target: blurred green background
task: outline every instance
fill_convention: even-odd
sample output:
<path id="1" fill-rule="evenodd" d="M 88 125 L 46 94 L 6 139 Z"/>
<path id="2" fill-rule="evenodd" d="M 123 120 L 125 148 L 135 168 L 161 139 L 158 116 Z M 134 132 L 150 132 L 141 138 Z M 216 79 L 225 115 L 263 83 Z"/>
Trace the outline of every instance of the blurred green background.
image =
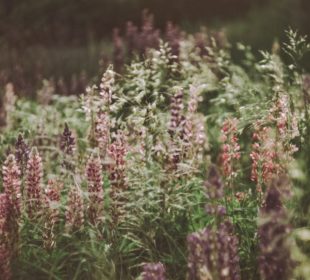
<path id="1" fill-rule="evenodd" d="M 251 45 L 254 50 L 263 49 L 270 49 L 275 39 L 283 40 L 285 30 L 289 27 L 297 29 L 303 34 L 310 34 L 310 0 L 167 0 L 4 0 L 0 0 L 0 87 L 12 80 L 18 75 L 24 79 L 18 83 L 20 91 L 39 80 L 48 78 L 68 80 L 74 77 L 82 78 L 86 80 L 100 72 L 105 60 L 111 53 L 111 41 L 113 27 L 120 27 L 124 33 L 126 21 L 131 20 L 140 27 L 142 10 L 147 9 L 155 16 L 155 27 L 163 29 L 167 21 L 171 20 L 187 31 L 197 31 L 201 25 L 216 29 L 224 29 L 231 43 L 240 42 Z M 34 72 L 37 77 L 33 78 Z"/>

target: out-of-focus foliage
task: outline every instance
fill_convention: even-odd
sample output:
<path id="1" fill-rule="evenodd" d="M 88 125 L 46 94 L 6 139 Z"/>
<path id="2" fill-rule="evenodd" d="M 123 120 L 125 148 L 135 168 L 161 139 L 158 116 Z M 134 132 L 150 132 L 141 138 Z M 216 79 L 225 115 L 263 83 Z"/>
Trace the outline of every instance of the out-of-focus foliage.
<path id="1" fill-rule="evenodd" d="M 218 1 L 194 0 L 173 0 L 168 2 L 160 0 L 116 0 L 67 1 L 51 0 L 38 1 L 32 0 L 23 1 L 17 0 L 1 0 L 0 5 L 0 49 L 2 54 L 0 58 L 0 85 L 4 86 L 7 82 L 14 82 L 19 95 L 33 96 L 34 89 L 40 87 L 43 79 L 49 80 L 56 86 L 58 94 L 80 94 L 88 83 L 109 64 L 112 52 L 110 40 L 113 33 L 113 28 L 119 28 L 122 38 L 126 33 L 125 25 L 129 20 L 142 29 L 144 19 L 140 13 L 146 8 L 156 17 L 155 25 L 163 36 L 168 21 L 172 22 L 182 29 L 192 33 L 203 26 L 213 29 L 224 29 L 231 43 L 240 42 L 251 45 L 254 50 L 269 49 L 275 40 L 283 41 L 285 36 L 284 30 L 290 26 L 299 30 L 304 34 L 310 34 L 309 28 L 310 24 L 308 14 L 310 13 L 309 0 L 222 0 Z M 240 61 L 239 52 L 232 52 L 234 59 Z M 304 60 L 309 70 L 309 58 Z"/>
<path id="2" fill-rule="evenodd" d="M 28 42 L 36 43 L 39 39 L 41 44 L 60 44 L 76 42 L 80 43 L 88 39 L 88 36 L 99 38 L 110 34 L 111 30 L 115 27 L 123 25 L 128 20 L 140 22 L 140 14 L 143 9 L 149 9 L 157 18 L 159 26 L 163 27 L 168 19 L 178 23 L 199 21 L 208 22 L 215 18 L 232 18 L 243 15 L 253 4 L 261 2 L 256 0 L 247 1 L 241 0 L 234 0 L 234 4 L 227 0 L 214 1 L 198 0 L 191 1 L 185 0 L 172 0 L 168 2 L 161 0 L 151 0 L 147 1 L 139 0 L 101 0 L 79 1 L 69 0 L 65 1 L 57 0 L 44 0 L 40 1 L 30 0 L 26 2 L 21 0 L 2 0 L 0 4 L 0 12 L 1 18 L 0 27 L 3 35 L 9 42 L 13 42 L 16 46 L 21 43 Z"/>

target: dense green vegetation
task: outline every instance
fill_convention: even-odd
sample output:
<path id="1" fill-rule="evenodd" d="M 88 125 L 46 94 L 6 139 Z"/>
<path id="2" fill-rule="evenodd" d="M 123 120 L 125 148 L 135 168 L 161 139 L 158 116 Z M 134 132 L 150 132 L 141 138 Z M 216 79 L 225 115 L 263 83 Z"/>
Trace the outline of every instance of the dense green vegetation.
<path id="1" fill-rule="evenodd" d="M 171 28 L 170 36 L 153 41 L 155 32 L 134 34 L 136 39 L 146 38 L 156 45 L 132 45 L 132 51 L 121 66 L 121 71 L 117 74 L 110 65 L 101 78 L 95 78 L 83 95 L 59 96 L 49 80 L 35 95 L 35 100 L 17 97 L 12 84 L 7 84 L 1 99 L 1 113 L 0 160 L 2 167 L 0 205 L 0 270 L 2 279 L 138 279 L 241 279 L 309 279 L 309 196 L 308 183 L 310 179 L 309 105 L 310 83 L 303 67 L 304 58 L 310 47 L 305 38 L 292 31 L 287 32 L 287 39 L 281 45 L 275 45 L 271 53 L 263 52 L 257 57 L 249 47 L 240 44 L 236 47 L 240 61 L 236 63 L 231 57 L 230 46 L 219 33 L 202 32 L 197 35 L 173 33 Z"/>

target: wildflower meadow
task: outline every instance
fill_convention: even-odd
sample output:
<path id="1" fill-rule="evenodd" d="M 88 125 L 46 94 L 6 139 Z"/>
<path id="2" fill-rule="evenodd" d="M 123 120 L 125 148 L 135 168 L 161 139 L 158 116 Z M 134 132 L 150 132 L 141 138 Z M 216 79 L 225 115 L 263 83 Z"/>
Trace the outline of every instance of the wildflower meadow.
<path id="1" fill-rule="evenodd" d="M 37 88 L 33 99 L 22 97 L 11 82 L 1 89 L 0 108 L 0 279 L 7 280 L 11 279 L 156 280 L 221 280 L 256 279 L 269 280 L 310 279 L 310 93 L 310 76 L 304 68 L 305 57 L 310 50 L 309 39 L 298 32 L 288 28 L 284 42 L 275 42 L 272 50 L 255 53 L 249 46 L 239 43 L 234 48 L 222 31 L 203 29 L 196 33 L 186 32 L 169 21 L 164 32 L 155 29 L 152 15 L 144 12 L 142 27 L 129 22 L 124 29 L 114 29 L 111 56 L 103 71 L 89 80 L 77 81 L 74 94 L 58 94 L 59 86 L 47 79 Z M 235 60 L 234 52 L 241 59 Z"/>

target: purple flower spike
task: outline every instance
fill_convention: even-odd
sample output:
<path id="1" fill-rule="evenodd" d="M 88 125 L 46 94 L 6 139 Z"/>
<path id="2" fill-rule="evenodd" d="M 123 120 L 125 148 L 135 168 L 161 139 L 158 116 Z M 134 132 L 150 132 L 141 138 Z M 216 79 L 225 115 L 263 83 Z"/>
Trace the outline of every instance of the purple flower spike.
<path id="1" fill-rule="evenodd" d="M 145 280 L 165 280 L 165 269 L 162 263 L 158 262 L 160 263 L 151 263 L 145 264 L 143 268 L 142 279 Z"/>

